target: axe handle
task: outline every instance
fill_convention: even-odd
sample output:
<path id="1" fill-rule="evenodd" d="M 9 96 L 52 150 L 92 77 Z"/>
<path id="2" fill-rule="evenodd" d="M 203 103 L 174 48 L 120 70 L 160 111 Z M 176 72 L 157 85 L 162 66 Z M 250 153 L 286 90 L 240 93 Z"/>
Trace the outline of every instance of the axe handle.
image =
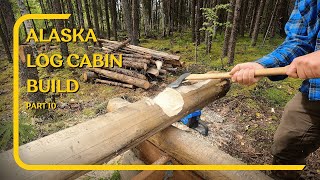
<path id="1" fill-rule="evenodd" d="M 231 78 L 230 72 L 225 72 L 227 73 L 222 73 L 204 74 L 192 74 L 187 77 L 186 76 L 186 80 L 198 80 L 215 79 L 224 79 Z M 255 77 L 273 76 L 278 75 L 286 75 L 287 67 L 280 67 L 278 68 L 267 68 L 263 69 L 255 70 Z"/>

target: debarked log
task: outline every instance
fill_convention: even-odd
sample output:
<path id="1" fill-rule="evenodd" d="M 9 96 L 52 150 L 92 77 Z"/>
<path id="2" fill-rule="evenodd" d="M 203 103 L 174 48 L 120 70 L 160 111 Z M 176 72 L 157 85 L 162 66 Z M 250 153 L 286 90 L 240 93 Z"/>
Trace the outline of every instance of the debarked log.
<path id="1" fill-rule="evenodd" d="M 202 108 L 209 103 L 225 95 L 231 84 L 225 80 L 206 80 L 190 86 L 183 86 L 176 89 L 167 88 L 153 99 L 146 98 L 119 109 L 114 112 L 103 115 L 66 129 L 26 144 L 19 147 L 19 153 L 22 161 L 28 164 L 98 164 L 109 160 L 119 154 L 135 146 L 160 131 L 168 127 L 174 122 L 178 121 L 189 113 Z M 0 173 L 2 179 L 44 179 L 48 180 L 55 179 L 71 179 L 79 176 L 79 171 L 28 171 L 18 167 L 15 162 L 12 155 L 12 150 L 0 154 Z"/>
<path id="2" fill-rule="evenodd" d="M 171 126 L 156 134 L 147 140 L 149 141 L 184 165 L 193 164 L 213 164 L 218 165 L 223 164 L 230 165 L 243 165 L 244 163 L 232 157 L 228 154 L 222 151 L 217 147 L 212 145 L 204 140 L 194 136 L 193 134 L 187 132 Z M 251 180 L 259 179 L 260 180 L 270 180 L 271 178 L 259 171 L 197 171 L 196 173 L 205 179 L 218 179 Z"/>
<path id="3" fill-rule="evenodd" d="M 170 126 L 163 130 L 152 136 L 146 141 L 138 145 L 136 150 L 142 147 L 144 150 L 148 150 L 148 148 L 143 148 L 147 145 L 150 147 L 149 143 L 160 149 L 164 152 L 172 157 L 179 163 L 195 165 L 204 164 L 214 164 L 218 165 L 223 164 L 244 164 L 244 163 L 232 157 L 228 154 L 222 151 L 216 146 L 213 145 L 205 139 L 201 139 L 195 135 L 172 126 Z M 264 175 L 262 172 L 256 171 L 196 171 L 196 173 L 205 179 L 236 179 L 245 180 L 252 179 L 252 180 L 259 179 L 264 180 L 269 180 L 268 176 Z M 131 103 L 123 99 L 119 98 L 115 98 L 108 101 L 107 112 L 112 112 L 120 108 L 130 105 Z M 136 152 L 143 156 L 142 159 L 150 158 L 156 154 L 149 149 L 150 152 Z"/>
<path id="4" fill-rule="evenodd" d="M 147 89 L 150 87 L 150 83 L 146 80 L 144 80 L 136 78 L 122 74 L 115 72 L 102 69 L 98 68 L 87 68 L 88 70 L 96 73 L 105 77 L 119 81 L 129 84 L 131 84 L 138 87 L 142 88 Z"/>

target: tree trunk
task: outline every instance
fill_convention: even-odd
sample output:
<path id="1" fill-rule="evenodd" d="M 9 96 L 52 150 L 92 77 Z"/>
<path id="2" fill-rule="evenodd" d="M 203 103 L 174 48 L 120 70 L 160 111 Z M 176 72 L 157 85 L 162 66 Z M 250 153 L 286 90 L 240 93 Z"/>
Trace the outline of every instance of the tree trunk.
<path id="1" fill-rule="evenodd" d="M 48 14 L 43 2 L 43 0 L 39 0 L 41 9 L 41 12 L 44 14 Z M 44 19 L 44 23 L 47 31 L 49 29 L 48 26 L 48 20 L 46 19 Z"/>
<path id="2" fill-rule="evenodd" d="M 107 28 L 106 26 L 107 30 L 106 28 L 107 33 L 107 37 L 109 40 L 111 36 L 110 31 L 110 22 L 109 11 L 109 7 L 108 0 L 104 0 L 105 9 L 106 19 L 106 24 Z"/>
<path id="3" fill-rule="evenodd" d="M 255 46 L 257 42 L 260 26 L 261 18 L 265 3 L 265 0 L 261 0 L 260 3 L 256 18 L 255 24 L 252 36 L 251 42 L 251 46 Z"/>
<path id="4" fill-rule="evenodd" d="M 90 7 L 88 3 L 88 0 L 84 0 L 85 11 L 86 13 L 86 17 L 88 25 L 88 28 L 93 28 L 91 17 L 90 12 Z"/>
<path id="5" fill-rule="evenodd" d="M 202 26 L 202 16 L 201 12 L 202 13 L 201 9 L 203 4 L 203 0 L 197 0 L 197 5 L 195 9 L 196 13 L 196 18 L 195 16 L 196 22 L 196 27 L 195 31 L 196 39 L 196 45 L 199 45 L 201 41 L 201 35 L 200 30 Z"/>
<path id="6" fill-rule="evenodd" d="M 1 25 L 3 31 L 5 36 L 6 36 L 8 46 L 10 50 L 12 50 L 13 34 L 13 29 L 15 21 L 15 18 L 11 2 L 7 0 L 2 0 L 1 3 L 0 7 Z"/>
<path id="7" fill-rule="evenodd" d="M 228 63 L 229 65 L 233 65 L 234 61 L 235 48 L 236 44 L 237 37 L 238 31 L 238 27 L 240 18 L 241 0 L 236 0 L 235 8 L 234 12 L 233 25 L 229 42 L 228 59 Z"/>
<path id="8" fill-rule="evenodd" d="M 243 38 L 244 37 L 246 26 L 246 15 L 247 17 L 249 13 L 248 12 L 248 5 L 249 1 L 248 3 L 249 0 L 243 0 L 242 5 L 242 7 L 240 11 L 241 14 L 240 15 L 241 17 L 239 31 L 239 36 L 240 34 Z"/>
<path id="9" fill-rule="evenodd" d="M 271 31 L 272 25 L 274 25 L 275 16 L 277 11 L 279 2 L 281 0 L 276 0 L 276 2 L 274 10 L 273 10 L 271 18 L 268 26 L 266 31 L 264 35 L 263 44 L 263 46 L 267 38 L 270 31 Z"/>
<path id="10" fill-rule="evenodd" d="M 114 0 L 110 0 L 110 10 L 111 18 L 112 26 L 112 30 L 114 38 L 117 42 L 118 39 L 117 32 L 118 31 L 117 26 L 117 18 L 116 3 L 118 1 Z"/>
<path id="11" fill-rule="evenodd" d="M 93 0 L 91 1 L 93 14 L 94 24 L 94 29 L 98 37 L 102 37 L 101 36 L 99 24 L 99 19 L 98 15 L 97 11 L 98 13 L 98 8 L 95 0 Z"/>
<path id="12" fill-rule="evenodd" d="M 249 32 L 249 37 L 252 37 L 252 35 L 254 28 L 255 22 L 257 18 L 258 7 L 260 2 L 261 1 L 253 1 L 252 4 L 252 15 L 250 16 L 251 18 Z"/>
<path id="13" fill-rule="evenodd" d="M 1 26 L 3 26 L 3 22 L 1 20 L 0 25 L 0 35 L 2 42 L 4 46 L 4 48 L 6 52 L 9 63 L 12 63 L 13 61 L 12 56 L 10 50 L 10 46 L 9 46 L 7 38 L 3 31 L 4 28 Z"/>
<path id="14" fill-rule="evenodd" d="M 56 14 L 62 14 L 62 10 L 61 7 L 60 0 L 53 0 L 53 9 Z M 63 57 L 67 57 L 69 54 L 68 47 L 66 42 L 60 42 L 60 49 Z M 64 29 L 64 21 L 62 20 L 55 20 L 56 27 L 59 34 L 61 34 L 61 30 Z"/>
<path id="15" fill-rule="evenodd" d="M 26 3 L 28 10 L 29 13 L 27 14 L 32 14 L 31 9 L 29 5 L 29 4 L 28 0 L 24 0 L 26 1 Z M 33 27 L 36 33 L 38 32 L 37 29 L 36 25 L 33 19 L 30 21 L 32 21 Z"/>
<path id="16" fill-rule="evenodd" d="M 192 42 L 195 42 L 196 38 L 195 31 L 196 26 L 195 25 L 196 23 L 195 18 L 195 14 L 196 0 L 191 0 L 192 4 L 191 5 L 191 21 L 192 37 Z"/>
<path id="17" fill-rule="evenodd" d="M 65 3 L 67 3 L 68 11 L 71 15 L 70 17 L 69 24 L 69 28 L 74 28 L 75 26 L 75 18 L 73 10 L 72 0 L 69 0 Z"/>
<path id="18" fill-rule="evenodd" d="M 19 48 L 19 53 L 20 59 L 19 68 L 20 86 L 23 87 L 27 85 L 27 80 L 34 80 L 38 81 L 39 80 L 38 71 L 36 67 L 30 68 L 32 67 L 27 67 L 26 60 L 28 54 L 30 54 L 32 63 L 34 63 L 35 59 L 34 59 L 32 50 L 31 46 L 27 45 L 21 45 Z M 28 93 L 27 96 L 30 102 L 36 102 L 34 103 L 41 102 L 45 102 L 45 95 L 39 91 L 38 92 L 32 93 Z"/>
<path id="19" fill-rule="evenodd" d="M 170 126 L 173 122 L 177 122 L 191 112 L 202 108 L 213 101 L 225 95 L 229 88 L 230 84 L 225 80 L 208 80 L 189 86 L 185 86 L 175 89 L 167 88 L 153 99 L 147 98 L 122 108 L 117 111 L 103 115 L 47 136 L 19 147 L 21 160 L 27 164 L 101 164 L 137 145 L 149 138 L 160 131 Z M 73 179 L 79 176 L 80 171 L 28 171 L 18 167 L 12 155 L 12 150 L 0 154 L 0 173 L 3 179 Z"/>
<path id="20" fill-rule="evenodd" d="M 122 5 L 123 9 L 123 13 L 125 24 L 127 30 L 128 36 L 131 40 L 131 43 L 134 43 L 135 40 L 133 40 L 134 36 L 133 38 L 133 25 L 131 16 L 132 12 L 130 8 L 131 6 L 129 4 L 129 0 L 121 0 Z"/>
<path id="21" fill-rule="evenodd" d="M 149 37 L 150 31 L 152 26 L 151 24 L 151 20 L 149 19 L 153 19 L 150 16 L 152 4 L 151 5 L 152 1 L 148 0 L 142 0 L 142 11 L 144 27 L 144 35 L 147 37 Z"/>
<path id="22" fill-rule="evenodd" d="M 139 5 L 139 0 L 132 0 L 132 10 L 133 24 L 132 22 L 133 27 L 131 43 L 133 45 L 138 45 L 139 41 L 139 8 L 140 10 Z"/>
<path id="23" fill-rule="evenodd" d="M 228 54 L 229 44 L 231 33 L 232 28 L 233 24 L 232 25 L 231 27 L 226 27 L 225 30 L 224 40 L 223 49 L 222 58 L 226 57 Z M 228 12 L 227 21 L 231 23 L 232 22 L 233 22 L 234 11 L 235 5 L 235 1 L 237 0 L 230 0 L 230 11 Z"/>
<path id="24" fill-rule="evenodd" d="M 104 20 L 104 18 L 102 9 L 103 5 L 103 0 L 97 0 L 98 10 L 98 14 L 99 18 L 97 19 L 99 19 L 100 27 L 101 37 L 103 37 L 104 29 L 104 23 L 105 25 Z"/>
<path id="25" fill-rule="evenodd" d="M 83 14 L 82 4 L 81 0 L 76 0 L 77 3 L 76 4 L 77 6 L 79 19 L 79 23 L 81 28 L 85 29 L 84 25 L 84 21 Z M 88 45 L 85 41 L 84 46 L 85 50 L 88 51 Z"/>

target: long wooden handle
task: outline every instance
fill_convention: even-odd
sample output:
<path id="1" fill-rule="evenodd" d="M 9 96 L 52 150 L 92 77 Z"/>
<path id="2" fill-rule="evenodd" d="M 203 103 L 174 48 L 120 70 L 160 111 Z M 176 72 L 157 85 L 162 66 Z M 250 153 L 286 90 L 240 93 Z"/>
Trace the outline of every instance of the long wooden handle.
<path id="1" fill-rule="evenodd" d="M 225 72 L 227 73 L 221 73 L 203 74 L 192 74 L 187 77 L 186 76 L 186 80 L 198 80 L 215 79 L 224 79 L 231 78 L 230 72 Z M 271 76 L 280 75 L 286 75 L 287 67 L 280 67 L 278 68 L 270 68 L 260 69 L 255 71 L 255 77 Z"/>

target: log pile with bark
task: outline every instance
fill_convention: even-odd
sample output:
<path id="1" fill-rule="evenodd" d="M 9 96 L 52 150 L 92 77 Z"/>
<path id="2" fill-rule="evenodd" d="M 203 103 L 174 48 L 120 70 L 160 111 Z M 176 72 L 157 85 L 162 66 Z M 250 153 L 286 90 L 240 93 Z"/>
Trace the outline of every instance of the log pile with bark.
<path id="1" fill-rule="evenodd" d="M 177 71 L 179 67 L 182 67 L 182 63 L 180 61 L 180 56 L 170 54 L 142 47 L 131 45 L 129 45 L 130 39 L 122 42 L 112 41 L 104 39 L 97 39 L 102 47 L 90 47 L 95 50 L 100 51 L 106 54 L 122 55 L 123 68 L 116 67 L 100 68 L 86 68 L 86 70 L 83 74 L 83 77 L 86 82 L 92 82 L 123 87 L 128 88 L 133 88 L 137 87 L 145 89 L 149 89 L 151 85 L 150 84 L 151 81 L 156 81 L 165 79 L 166 75 L 169 73 L 173 73 Z"/>

